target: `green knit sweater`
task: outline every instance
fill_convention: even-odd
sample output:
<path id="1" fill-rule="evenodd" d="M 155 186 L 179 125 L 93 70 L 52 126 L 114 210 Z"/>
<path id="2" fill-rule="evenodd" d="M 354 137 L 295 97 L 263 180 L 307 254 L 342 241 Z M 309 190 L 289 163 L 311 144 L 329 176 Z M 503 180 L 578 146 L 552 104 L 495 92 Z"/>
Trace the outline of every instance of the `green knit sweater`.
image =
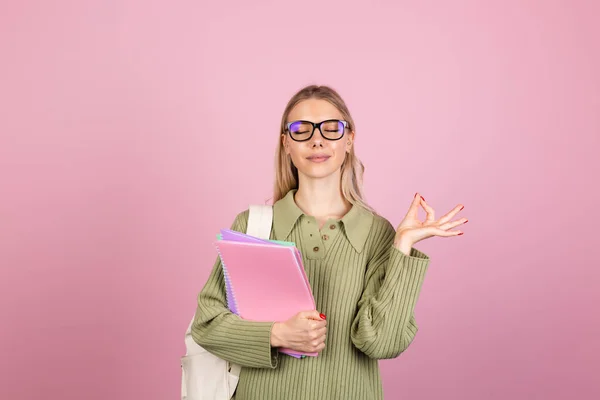
<path id="1" fill-rule="evenodd" d="M 294 189 L 282 199 L 275 203 L 271 239 L 293 241 L 302 253 L 305 270 L 313 292 L 317 310 L 328 317 L 326 347 L 318 356 L 299 359 L 280 353 L 270 345 L 270 334 L 274 321 L 258 322 L 244 320 L 228 311 L 222 267 L 218 257 L 209 278 L 198 296 L 198 306 L 191 334 L 197 343 L 219 357 L 241 365 L 240 379 L 234 398 L 238 400 L 315 400 L 384 399 L 377 360 L 397 357 L 410 345 L 418 329 L 414 317 L 414 310 L 429 262 L 428 256 L 413 247 L 408 256 L 393 247 L 395 228 L 384 218 L 355 205 L 341 220 L 330 219 L 320 230 L 314 217 L 303 214 L 294 201 Z M 234 231 L 245 232 L 249 214 L 247 210 L 237 215 L 232 227 Z"/>

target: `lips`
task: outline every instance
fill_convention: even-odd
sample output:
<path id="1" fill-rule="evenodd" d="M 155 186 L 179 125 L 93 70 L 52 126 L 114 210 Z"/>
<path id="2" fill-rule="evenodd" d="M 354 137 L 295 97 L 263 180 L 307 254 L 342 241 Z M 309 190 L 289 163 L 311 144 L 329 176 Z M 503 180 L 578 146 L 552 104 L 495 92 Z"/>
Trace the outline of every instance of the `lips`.
<path id="1" fill-rule="evenodd" d="M 317 154 L 319 155 L 315 155 L 308 157 L 307 158 L 307 159 L 313 162 L 323 162 L 329 159 L 330 157 L 330 156 L 323 154 Z"/>

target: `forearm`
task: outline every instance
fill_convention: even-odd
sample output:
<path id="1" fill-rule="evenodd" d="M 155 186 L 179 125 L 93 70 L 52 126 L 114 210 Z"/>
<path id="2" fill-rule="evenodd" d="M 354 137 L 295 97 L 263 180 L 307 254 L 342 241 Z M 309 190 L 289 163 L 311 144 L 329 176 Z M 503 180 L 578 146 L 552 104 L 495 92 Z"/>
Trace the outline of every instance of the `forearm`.
<path id="1" fill-rule="evenodd" d="M 218 315 L 210 321 L 204 321 L 201 317 L 192 326 L 192 336 L 198 344 L 219 357 L 243 366 L 258 368 L 275 368 L 277 364 L 277 350 L 272 346 L 270 339 L 273 322 L 265 322 L 246 321 L 231 313 L 225 312 Z"/>
<path id="2" fill-rule="evenodd" d="M 429 262 L 428 256 L 413 248 L 409 250 L 409 256 L 402 252 L 394 246 L 391 250 L 390 258 L 379 274 L 371 280 L 374 284 L 367 287 L 358 305 L 359 310 L 353 324 L 351 333 L 353 342 L 356 347 L 372 358 L 391 358 L 395 357 L 407 348 L 416 333 L 416 324 L 413 317 L 413 313 Z"/>

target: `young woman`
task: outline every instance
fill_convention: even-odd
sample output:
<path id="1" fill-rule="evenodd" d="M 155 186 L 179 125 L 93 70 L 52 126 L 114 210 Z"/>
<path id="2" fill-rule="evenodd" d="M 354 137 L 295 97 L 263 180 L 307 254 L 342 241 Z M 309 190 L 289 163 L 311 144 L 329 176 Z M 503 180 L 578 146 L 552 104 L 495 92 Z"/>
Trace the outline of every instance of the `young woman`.
<path id="1" fill-rule="evenodd" d="M 295 242 L 301 253 L 318 311 L 305 310 L 286 321 L 247 322 L 227 310 L 224 279 L 219 258 L 198 298 L 198 306 L 191 334 L 197 343 L 219 357 L 243 366 L 234 399 L 239 400 L 277 400 L 284 399 L 315 400 L 384 399 L 377 360 L 397 357 L 410 345 L 418 329 L 413 313 L 429 262 L 429 257 L 413 247 L 416 242 L 435 236 L 450 237 L 463 234 L 456 227 L 467 222 L 465 218 L 451 221 L 463 207 L 459 205 L 439 219 L 435 219 L 434 211 L 420 194 L 416 194 L 403 220 L 396 229 L 383 217 L 378 215 L 364 202 L 361 189 L 363 167 L 354 152 L 355 125 L 346 105 L 337 92 L 327 86 L 307 86 L 291 98 L 283 114 L 276 163 L 272 239 Z M 279 354 L 277 347 L 285 347 L 307 352 L 319 352 L 318 356 L 299 359 Z M 248 210 L 237 215 L 231 229 L 245 233 L 248 219 Z M 418 219 L 418 211 L 421 206 L 427 214 L 425 222 Z"/>

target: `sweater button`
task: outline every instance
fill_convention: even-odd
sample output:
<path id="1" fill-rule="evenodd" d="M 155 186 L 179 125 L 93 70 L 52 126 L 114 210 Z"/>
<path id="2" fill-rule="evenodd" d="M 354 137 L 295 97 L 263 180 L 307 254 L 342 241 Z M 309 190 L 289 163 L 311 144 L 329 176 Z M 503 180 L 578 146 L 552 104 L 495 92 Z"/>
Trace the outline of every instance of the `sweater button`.
<path id="1" fill-rule="evenodd" d="M 313 250 L 314 252 L 318 252 L 319 250 L 319 246 L 318 248 L 317 246 L 313 248 Z"/>
<path id="2" fill-rule="evenodd" d="M 328 240 L 329 236 L 325 234 L 322 236 L 323 240 Z"/>
<path id="3" fill-rule="evenodd" d="M 330 229 L 332 230 L 336 229 L 336 225 L 332 224 L 331 226 L 330 224 Z"/>

